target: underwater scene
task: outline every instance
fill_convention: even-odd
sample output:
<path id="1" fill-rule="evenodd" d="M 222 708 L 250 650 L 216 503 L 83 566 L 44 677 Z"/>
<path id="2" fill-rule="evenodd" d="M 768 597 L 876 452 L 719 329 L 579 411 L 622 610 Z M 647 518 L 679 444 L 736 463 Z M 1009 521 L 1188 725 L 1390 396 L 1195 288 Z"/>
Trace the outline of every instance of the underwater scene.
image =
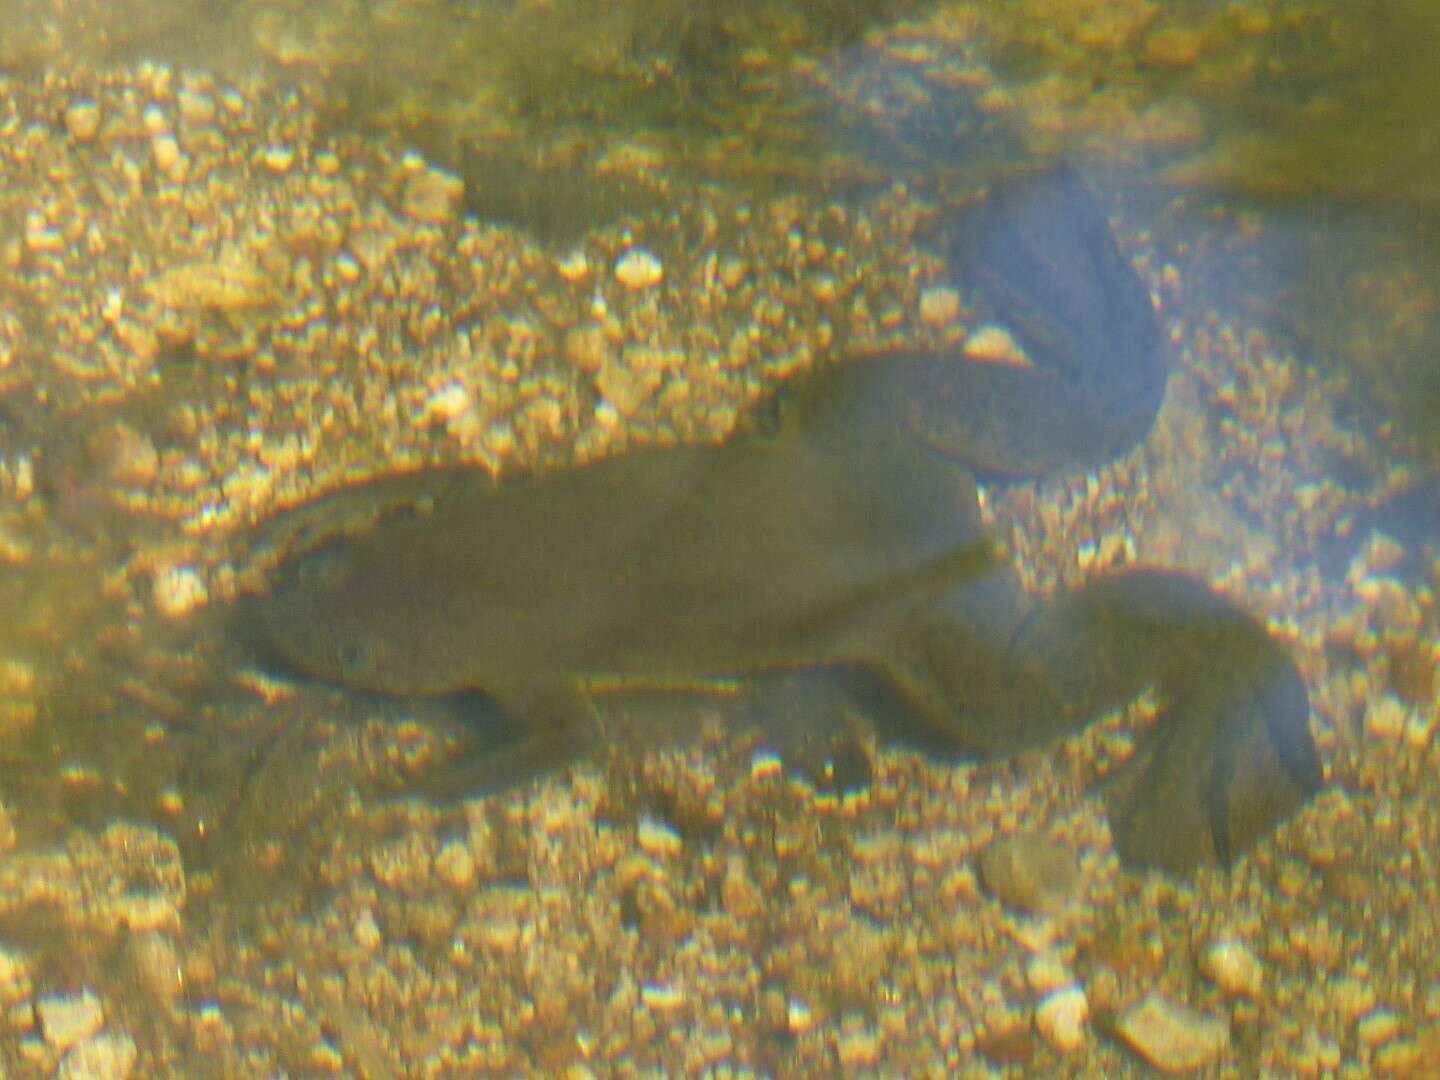
<path id="1" fill-rule="evenodd" d="M 705 5 L 674 0 L 0 0 L 0 1078 L 136 1077 L 1440 1077 L 1440 65 L 1440 6 L 1425 0 L 733 0 Z"/>

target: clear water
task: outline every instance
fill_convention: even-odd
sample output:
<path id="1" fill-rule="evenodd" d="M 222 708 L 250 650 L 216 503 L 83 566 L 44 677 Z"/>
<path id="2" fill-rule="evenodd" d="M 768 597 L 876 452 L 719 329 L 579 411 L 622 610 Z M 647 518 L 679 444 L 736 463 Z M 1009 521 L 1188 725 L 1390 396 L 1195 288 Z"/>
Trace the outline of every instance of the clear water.
<path id="1" fill-rule="evenodd" d="M 1440 21 L 1433 4 L 1012 2 L 1000 4 L 618 4 L 552 3 L 0 3 L 0 1014 L 0 1070 L 10 1075 L 218 1075 L 700 1074 L 1143 1075 L 1141 1056 L 1106 1031 L 1150 991 L 1224 1023 L 1229 1045 L 1204 1057 L 1213 1075 L 1424 1074 L 1440 1057 L 1436 930 L 1438 624 L 1434 605 L 1440 406 L 1436 302 L 1440 131 L 1432 118 Z M 1131 561 L 1190 569 L 1268 621 L 1306 675 L 1332 788 L 1234 869 L 1178 882 L 1121 873 L 1091 789 L 1123 742 L 1123 717 L 1016 768 L 943 767 L 910 754 L 881 753 L 869 795 L 846 804 L 784 777 L 705 705 L 665 705 L 659 728 L 694 727 L 695 739 L 659 738 L 638 706 L 606 759 L 463 809 L 395 797 L 396 784 L 452 742 L 457 722 L 442 706 L 360 699 L 264 674 L 230 639 L 223 613 L 255 581 L 250 529 L 277 509 L 386 471 L 459 460 L 514 471 L 661 442 L 720 438 L 764 388 L 845 347 L 954 339 L 965 321 L 934 314 L 947 209 L 1023 163 L 1063 156 L 1080 164 L 1155 297 L 1178 364 L 1164 411 L 1145 447 L 1091 475 L 987 489 L 985 511 L 1030 586 L 1045 591 Z M 995 836 L 1031 827 L 1072 852 L 1076 900 L 1044 923 L 1004 908 L 979 881 L 980 854 Z M 1072 1054 L 1034 1025 L 1053 983 L 1081 986 L 1092 1016 Z M 1260 962 L 1260 989 L 1229 993 L 1207 956 L 1237 940 Z M 638 247 L 659 259 L 661 282 L 625 284 L 617 260 Z"/>

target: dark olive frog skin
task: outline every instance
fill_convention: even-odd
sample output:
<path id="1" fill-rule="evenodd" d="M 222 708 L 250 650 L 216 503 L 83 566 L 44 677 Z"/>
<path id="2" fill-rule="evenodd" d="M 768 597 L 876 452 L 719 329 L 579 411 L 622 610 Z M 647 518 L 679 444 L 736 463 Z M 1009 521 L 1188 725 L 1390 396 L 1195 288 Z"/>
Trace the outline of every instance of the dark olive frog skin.
<path id="1" fill-rule="evenodd" d="M 1048 743 L 1151 688 L 1162 713 L 1106 792 L 1116 846 L 1126 864 L 1183 872 L 1203 863 L 1228 864 L 1322 785 L 1305 685 L 1288 655 L 1253 618 L 1194 578 L 1156 568 L 1112 575 L 1044 604 L 1025 594 L 1013 569 L 996 559 L 981 527 L 974 476 L 1031 476 L 1101 463 L 1131 448 L 1151 429 L 1169 373 L 1149 295 L 1117 248 L 1097 200 L 1063 167 L 1017 184 L 973 212 L 952 238 L 956 273 L 1014 328 L 1033 363 L 1026 369 L 921 353 L 842 361 L 786 384 L 724 444 L 640 451 L 589 465 L 498 482 L 480 469 L 436 469 L 372 485 L 388 509 L 362 528 L 297 544 L 245 615 L 266 656 L 293 671 L 356 690 L 400 696 L 482 691 L 519 727 L 514 768 L 567 760 L 592 737 L 595 695 L 615 686 L 678 685 L 714 677 L 818 669 L 851 675 L 905 716 L 905 738 L 946 756 L 993 757 Z M 282 531 L 311 505 L 270 524 Z"/>

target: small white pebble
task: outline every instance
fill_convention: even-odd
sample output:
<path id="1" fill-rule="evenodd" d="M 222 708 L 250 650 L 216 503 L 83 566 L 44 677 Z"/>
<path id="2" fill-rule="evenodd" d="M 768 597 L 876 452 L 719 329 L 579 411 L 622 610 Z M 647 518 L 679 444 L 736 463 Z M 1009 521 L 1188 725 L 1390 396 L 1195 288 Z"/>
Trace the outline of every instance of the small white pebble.
<path id="1" fill-rule="evenodd" d="M 1401 1022 L 1395 1012 L 1387 1008 L 1380 1008 L 1372 1011 L 1360 1019 L 1355 1029 L 1358 1040 L 1371 1048 L 1393 1040 L 1401 1031 Z"/>
<path id="2" fill-rule="evenodd" d="M 1371 704 L 1365 715 L 1365 730 L 1369 738 L 1390 741 L 1400 741 L 1405 731 L 1407 720 L 1407 710 L 1401 701 L 1392 694 L 1384 694 Z"/>
<path id="3" fill-rule="evenodd" d="M 216 112 L 214 100 L 206 94 L 182 88 L 177 95 L 180 114 L 187 123 L 194 125 L 205 125 L 213 122 Z"/>
<path id="4" fill-rule="evenodd" d="M 719 267 L 719 280 L 726 288 L 731 290 L 738 289 L 744 282 L 747 272 L 746 263 L 741 259 L 732 257 L 724 260 Z"/>
<path id="5" fill-rule="evenodd" d="M 1440 709 L 1424 709 L 1411 713 L 1405 729 L 1405 740 L 1410 747 L 1418 753 L 1425 751 L 1440 724 Z"/>
<path id="6" fill-rule="evenodd" d="M 787 1028 L 793 1034 L 803 1034 L 811 1029 L 814 1024 L 814 1015 L 808 1004 L 801 999 L 793 997 L 788 1000 L 787 1007 Z"/>
<path id="7" fill-rule="evenodd" d="M 147 133 L 152 136 L 156 136 L 166 132 L 169 126 L 163 110 L 158 106 L 153 104 L 146 107 L 142 114 L 142 123 Z"/>
<path id="8" fill-rule="evenodd" d="M 15 463 L 13 470 L 13 485 L 16 498 L 22 502 L 29 499 L 34 492 L 34 467 L 32 459 L 27 455 L 21 455 Z"/>
<path id="9" fill-rule="evenodd" d="M 583 249 L 575 249 L 558 259 L 556 264 L 558 272 L 562 279 L 573 284 L 584 280 L 590 272 L 590 266 L 588 258 Z"/>
<path id="10" fill-rule="evenodd" d="M 441 225 L 447 224 L 457 215 L 464 196 L 464 184 L 461 179 L 442 170 L 426 166 L 411 174 L 405 185 L 401 201 L 403 210 L 407 217 L 424 224 Z"/>
<path id="11" fill-rule="evenodd" d="M 152 155 L 157 169 L 170 179 L 177 182 L 183 180 L 188 171 L 188 163 L 175 137 L 167 132 L 154 136 L 151 143 Z"/>
<path id="12" fill-rule="evenodd" d="M 684 1001 L 683 993 L 678 987 L 668 983 L 645 983 L 641 990 L 641 997 L 646 1006 L 655 1011 L 671 1011 L 681 1006 Z"/>
<path id="13" fill-rule="evenodd" d="M 1387 535 L 1376 533 L 1372 538 L 1363 554 L 1365 564 L 1372 574 L 1387 574 L 1399 569 L 1404 561 L 1406 553 L 1402 545 Z"/>
<path id="14" fill-rule="evenodd" d="M 98 105 L 89 101 L 81 101 L 73 104 L 65 110 L 64 119 L 67 130 L 73 138 L 80 142 L 87 142 L 95 138 L 99 131 L 101 123 L 101 112 Z"/>
<path id="15" fill-rule="evenodd" d="M 632 247 L 622 254 L 615 264 L 614 273 L 618 281 L 627 288 L 636 289 L 651 287 L 658 284 L 663 279 L 663 265 L 655 255 L 643 247 Z"/>
<path id="16" fill-rule="evenodd" d="M 381 931 L 371 910 L 367 907 L 361 911 L 356 918 L 352 928 L 352 934 L 357 944 L 368 952 L 375 952 L 380 946 L 383 939 Z"/>
<path id="17" fill-rule="evenodd" d="M 64 250 L 66 246 L 65 238 L 59 229 L 51 225 L 41 213 L 33 212 L 26 215 L 25 228 L 25 245 L 32 251 L 38 253 L 56 253 Z"/>
<path id="18" fill-rule="evenodd" d="M 31 981 L 26 963 L 20 955 L 0 947 L 0 1003 L 9 1005 L 28 997 L 31 991 Z"/>
<path id="19" fill-rule="evenodd" d="M 445 882 L 458 889 L 468 888 L 475 880 L 476 866 L 474 858 L 466 844 L 453 839 L 443 844 L 437 853 L 434 866 L 436 874 Z"/>
<path id="20" fill-rule="evenodd" d="M 362 271 L 360 265 L 357 260 L 348 254 L 343 253 L 335 257 L 333 264 L 336 275 L 341 281 L 352 284 L 360 278 Z"/>
<path id="21" fill-rule="evenodd" d="M 833 276 L 829 274 L 820 274 L 811 279 L 810 284 L 811 293 L 815 300 L 823 304 L 833 303 L 838 295 L 838 284 Z"/>
<path id="22" fill-rule="evenodd" d="M 1243 943 L 1230 939 L 1223 939 L 1212 944 L 1202 957 L 1200 966 L 1203 973 L 1229 996 L 1259 997 L 1263 988 L 1263 969 L 1258 959 Z"/>
<path id="23" fill-rule="evenodd" d="M 637 826 L 637 843 L 642 850 L 653 856 L 671 857 L 679 854 L 683 846 L 682 838 L 672 827 L 652 817 L 646 816 L 641 818 Z"/>
<path id="24" fill-rule="evenodd" d="M 783 774 L 783 764 L 781 758 L 771 750 L 760 750 L 753 755 L 751 762 L 750 774 L 752 780 L 771 779 L 777 778 Z"/>
<path id="25" fill-rule="evenodd" d="M 262 158 L 264 165 L 275 173 L 283 174 L 289 170 L 295 158 L 295 150 L 291 147 L 280 145 L 273 145 L 266 150 Z"/>
<path id="26" fill-rule="evenodd" d="M 1069 985 L 1052 991 L 1044 996 L 1036 1007 L 1035 1018 L 1036 1029 L 1049 1045 L 1063 1053 L 1072 1053 L 1082 1048 L 1086 1040 L 1086 1028 L 1089 1014 L 1087 997 L 1079 986 Z"/>
<path id="27" fill-rule="evenodd" d="M 620 415 L 615 405 L 607 401 L 602 400 L 595 406 L 595 420 L 600 426 L 608 429 L 613 428 L 620 422 Z"/>
<path id="28" fill-rule="evenodd" d="M 35 666 L 30 662 L 17 657 L 0 657 L 0 696 L 11 697 L 23 697 L 32 694 L 38 682 Z"/>
<path id="29" fill-rule="evenodd" d="M 41 996 L 36 1002 L 35 1009 L 46 1043 L 55 1048 L 64 1050 L 97 1033 L 104 1024 L 103 1008 L 98 997 L 88 989 L 77 994 L 58 994 Z"/>
<path id="30" fill-rule="evenodd" d="M 469 390 L 458 382 L 450 382 L 430 395 L 425 402 L 425 418 L 431 421 L 449 421 L 459 416 L 472 406 L 473 399 Z"/>
<path id="31" fill-rule="evenodd" d="M 1062 960 L 1052 952 L 1046 952 L 1033 956 L 1028 962 L 1026 972 L 1028 985 L 1035 994 L 1042 995 L 1072 985 L 1075 979 Z"/>
<path id="32" fill-rule="evenodd" d="M 952 323 L 958 318 L 960 311 L 960 300 L 958 291 L 950 287 L 932 287 L 924 290 L 920 295 L 919 310 L 921 321 L 927 325 L 934 327 L 943 327 Z"/>
<path id="33" fill-rule="evenodd" d="M 1033 366 L 1023 349 L 1008 329 L 992 324 L 986 324 L 979 327 L 965 339 L 963 353 L 971 359 L 980 362 L 1022 367 Z"/>
<path id="34" fill-rule="evenodd" d="M 133 1039 L 124 1034 L 104 1033 L 77 1045 L 65 1056 L 55 1074 L 55 1080 L 126 1080 L 131 1076 L 138 1058 L 138 1051 Z"/>
<path id="35" fill-rule="evenodd" d="M 161 568 L 154 576 L 152 586 L 154 601 L 160 612 L 170 618 L 180 618 L 206 603 L 208 599 L 208 590 L 198 571 L 189 566 Z"/>
<path id="36" fill-rule="evenodd" d="M 879 1063 L 883 1044 L 881 1033 L 875 1028 L 868 1026 L 859 1026 L 842 1030 L 836 1038 L 836 1052 L 839 1063 L 849 1076 L 861 1071 L 874 1069 Z"/>

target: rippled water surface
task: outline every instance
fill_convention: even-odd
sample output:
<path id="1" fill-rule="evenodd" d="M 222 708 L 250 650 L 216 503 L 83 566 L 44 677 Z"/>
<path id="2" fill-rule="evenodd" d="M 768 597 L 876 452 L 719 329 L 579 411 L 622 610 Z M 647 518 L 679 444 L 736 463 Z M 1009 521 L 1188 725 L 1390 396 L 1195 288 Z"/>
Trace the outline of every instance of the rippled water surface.
<path id="1" fill-rule="evenodd" d="M 0 3 L 0 1074 L 30 1076 L 1138 1075 L 1183 1064 L 1205 1075 L 1431 1075 L 1440 1059 L 1437 547 L 1440 543 L 1440 235 L 1440 8 L 1423 0 L 871 2 L 276 2 Z M 948 763 L 876 743 L 864 724 L 829 765 L 870 781 L 856 792 L 780 761 L 743 700 L 670 688 L 604 707 L 606 745 L 578 762 L 482 799 L 428 802 L 411 786 L 435 761 L 481 751 L 503 721 L 477 701 L 372 697 L 286 676 L 252 651 L 229 616 L 278 558 L 265 524 L 296 507 L 302 535 L 355 527 L 373 511 L 361 480 L 461 462 L 508 475 L 726 436 L 773 387 L 854 351 L 994 349 L 996 326 L 946 266 L 954 227 L 984 191 L 1063 159 L 1085 179 L 1155 306 L 1173 370 L 1155 427 L 1137 448 L 1096 469 L 1010 483 L 981 478 L 985 524 L 1030 591 L 1043 597 L 1140 564 L 1195 574 L 1266 625 L 1306 681 L 1327 788 L 1235 864 L 1178 878 L 1122 869 L 1101 796 L 1157 707 L 1147 696 L 1067 741 L 1001 763 Z"/>

